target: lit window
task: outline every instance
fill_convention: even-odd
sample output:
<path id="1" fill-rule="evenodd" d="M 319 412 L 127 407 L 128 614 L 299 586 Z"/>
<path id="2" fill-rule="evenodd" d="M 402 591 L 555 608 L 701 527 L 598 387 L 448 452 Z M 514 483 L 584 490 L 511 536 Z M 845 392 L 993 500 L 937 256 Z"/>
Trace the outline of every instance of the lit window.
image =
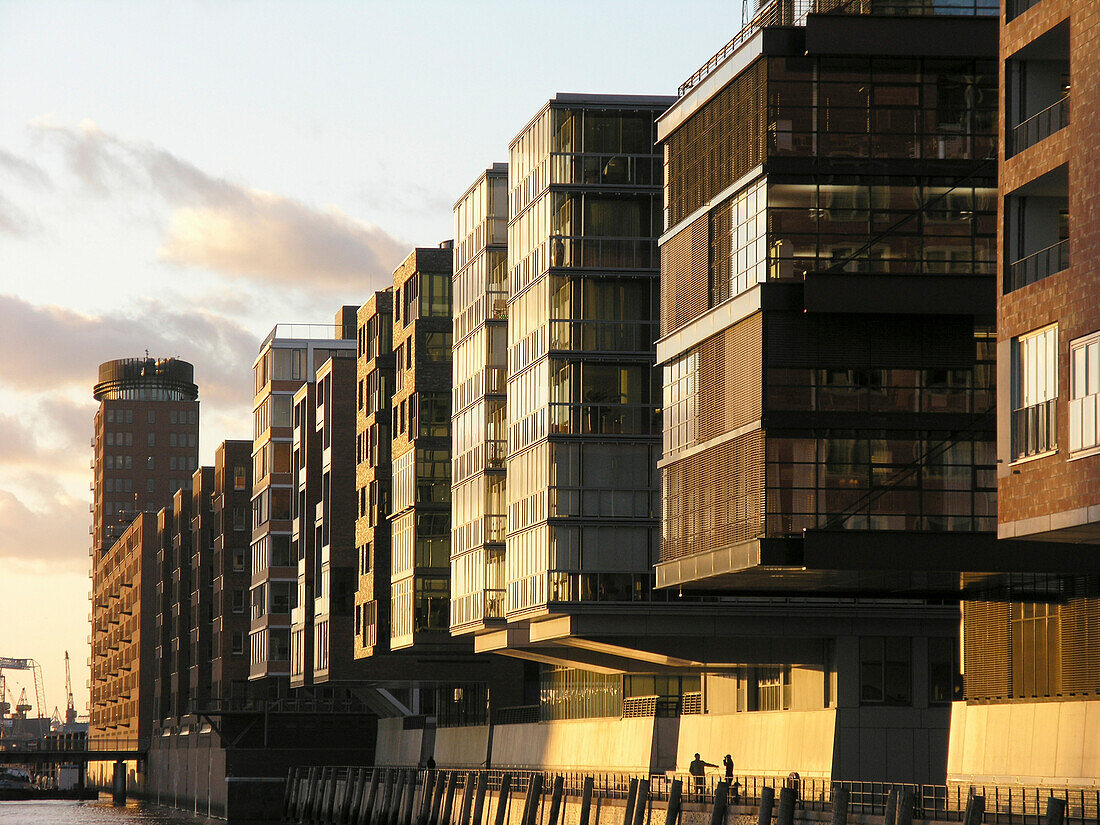
<path id="1" fill-rule="evenodd" d="M 1013 340 L 1013 365 L 1012 457 L 1016 460 L 1057 450 L 1057 420 L 1056 409 L 1058 390 L 1057 363 L 1058 330 L 1056 324 Z"/>
<path id="2" fill-rule="evenodd" d="M 1100 417 L 1097 412 L 1100 401 L 1100 331 L 1070 343 L 1070 371 L 1071 397 L 1069 414 L 1070 434 L 1070 451 L 1088 450 L 1100 446 Z"/>

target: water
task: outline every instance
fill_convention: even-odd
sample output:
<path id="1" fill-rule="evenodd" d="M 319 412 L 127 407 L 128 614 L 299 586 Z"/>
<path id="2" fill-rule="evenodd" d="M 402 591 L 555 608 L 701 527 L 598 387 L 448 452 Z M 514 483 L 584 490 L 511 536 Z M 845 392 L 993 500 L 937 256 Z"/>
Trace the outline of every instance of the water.
<path id="1" fill-rule="evenodd" d="M 0 824 L 5 825 L 206 825 L 210 823 L 227 824 L 222 820 L 212 820 L 184 812 L 148 805 L 138 802 L 130 802 L 124 807 L 115 807 L 108 801 L 10 801 L 0 802 Z"/>

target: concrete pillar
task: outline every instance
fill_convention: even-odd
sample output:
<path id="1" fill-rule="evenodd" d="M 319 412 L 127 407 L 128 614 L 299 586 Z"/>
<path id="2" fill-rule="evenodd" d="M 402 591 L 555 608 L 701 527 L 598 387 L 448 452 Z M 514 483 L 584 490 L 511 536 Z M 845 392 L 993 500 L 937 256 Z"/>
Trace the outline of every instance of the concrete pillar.
<path id="1" fill-rule="evenodd" d="M 124 761 L 119 760 L 114 763 L 112 781 L 112 801 L 115 806 L 124 806 L 126 802 L 126 766 Z"/>

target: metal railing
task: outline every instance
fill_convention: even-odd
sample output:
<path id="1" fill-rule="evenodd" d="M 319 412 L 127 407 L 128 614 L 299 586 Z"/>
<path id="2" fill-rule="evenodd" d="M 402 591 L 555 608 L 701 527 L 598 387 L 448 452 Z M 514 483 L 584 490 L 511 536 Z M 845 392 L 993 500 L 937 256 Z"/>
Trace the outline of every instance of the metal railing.
<path id="1" fill-rule="evenodd" d="M 1042 1 L 1040 0 L 1007 0 L 1006 5 L 1006 21 L 1011 21 Z"/>
<path id="2" fill-rule="evenodd" d="M 731 40 L 678 87 L 678 97 L 685 95 L 761 29 L 773 26 L 789 26 L 804 25 L 807 17 L 811 13 L 828 14 L 903 16 L 949 15 L 954 16 L 993 16 L 999 14 L 999 0 L 773 0 L 757 12 Z M 1030 0 L 1031 5 L 1039 0 Z"/>
<path id="3" fill-rule="evenodd" d="M 1057 101 L 1014 127 L 1011 131 L 1006 149 L 1009 156 L 1019 153 L 1043 140 L 1058 131 L 1068 126 L 1070 113 L 1069 96 L 1065 95 Z"/>
<path id="4" fill-rule="evenodd" d="M 1064 239 L 1036 252 L 1030 254 L 1010 264 L 1005 291 L 1009 292 L 1038 281 L 1068 268 L 1070 264 L 1069 239 Z"/>
<path id="5" fill-rule="evenodd" d="M 1052 451 L 1058 447 L 1057 420 L 1057 398 L 1012 410 L 1011 418 L 1012 454 L 1015 460 Z"/>
<path id="6" fill-rule="evenodd" d="M 848 792 L 848 814 L 860 816 L 885 816 L 890 801 L 908 791 L 914 802 L 914 818 L 944 822 L 962 822 L 973 797 L 984 799 L 984 822 L 1000 825 L 1039 825 L 1049 798 L 1065 800 L 1065 825 L 1096 823 L 1100 814 L 1100 789 L 965 785 L 928 785 L 874 782 L 834 781 L 824 778 L 802 778 L 795 772 L 785 776 L 735 775 L 729 778 L 729 801 L 735 805 L 758 808 L 765 789 L 794 789 L 798 807 L 805 811 L 831 812 L 835 793 L 842 788 Z M 444 780 L 457 790 L 467 789 L 470 776 L 476 777 L 477 786 L 492 794 L 500 791 L 507 774 L 513 801 L 526 794 L 536 776 L 542 779 L 536 804 L 544 804 L 559 776 L 565 797 L 579 797 L 590 780 L 594 797 L 603 800 L 629 799 L 632 782 L 643 778 L 649 781 L 648 800 L 659 803 L 668 801 L 673 780 L 680 780 L 683 803 L 706 806 L 714 803 L 717 784 L 727 777 L 714 773 L 699 778 L 683 772 L 648 774 L 628 771 L 538 770 L 522 767 L 499 766 L 488 769 L 472 769 L 468 766 L 442 766 L 436 771 L 400 766 L 380 766 L 372 768 L 342 767 L 314 768 L 291 768 L 288 778 L 288 805 L 304 780 L 330 785 L 328 793 L 314 792 L 312 799 L 337 797 L 335 786 L 344 782 L 344 803 L 350 801 L 350 780 L 354 775 L 362 788 L 377 770 L 387 771 L 381 778 L 392 783 L 394 767 L 404 776 L 399 783 L 409 789 L 426 788 Z M 427 797 L 418 794 L 420 804 L 426 807 Z M 314 821 L 329 821 L 324 815 Z"/>

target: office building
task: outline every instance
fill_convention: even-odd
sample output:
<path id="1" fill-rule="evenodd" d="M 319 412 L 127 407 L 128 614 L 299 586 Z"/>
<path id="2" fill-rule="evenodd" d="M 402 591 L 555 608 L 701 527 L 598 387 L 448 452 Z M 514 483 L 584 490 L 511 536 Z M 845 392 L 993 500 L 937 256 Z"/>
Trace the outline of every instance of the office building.
<path id="1" fill-rule="evenodd" d="M 252 517 L 249 655 L 251 680 L 276 679 L 265 684 L 275 693 L 288 683 L 290 672 L 290 615 L 297 589 L 297 559 L 291 553 L 291 502 L 294 491 L 294 478 L 291 465 L 293 397 L 302 384 L 313 382 L 317 368 L 331 357 L 354 357 L 355 343 L 354 307 L 344 307 L 333 325 L 278 324 L 264 340 L 253 366 L 255 394 L 253 405 Z"/>
<path id="2" fill-rule="evenodd" d="M 1094 196 L 1098 183 L 1091 149 L 1098 141 L 1091 114 L 1100 106 L 1096 82 L 1100 72 L 1095 50 L 1100 4 L 1093 0 L 1007 0 L 1001 20 L 999 251 L 997 457 L 999 552 L 1012 559 L 1029 540 L 1045 547 L 1044 562 L 1029 576 L 1007 575 L 975 585 L 963 607 L 965 698 L 953 708 L 949 781 L 967 783 L 993 774 L 1015 783 L 1094 788 L 1100 774 L 1093 747 L 1100 738 L 1100 576 L 1100 422 L 1096 403 L 1100 388 L 1100 292 L 1094 268 L 1100 255 L 1094 236 L 1100 217 Z"/>
<path id="3" fill-rule="evenodd" d="M 506 474 L 507 438 L 507 335 L 508 331 L 507 240 L 507 164 L 497 163 L 485 171 L 455 205 L 453 405 L 452 438 L 452 515 L 450 628 L 453 635 L 484 629 L 504 622 L 504 568 L 507 513 Z"/>
<path id="4" fill-rule="evenodd" d="M 138 512 L 154 511 L 167 504 L 176 489 L 188 486 L 191 475 L 198 465 L 198 393 L 192 364 L 176 358 L 154 359 L 148 357 L 112 360 L 100 365 L 93 394 L 99 405 L 94 422 L 92 551 L 101 555 L 115 542 Z"/>
<path id="5" fill-rule="evenodd" d="M 356 541 L 358 582 L 355 599 L 355 659 L 363 659 L 389 651 L 390 571 L 391 531 L 389 517 L 392 469 L 391 446 L 392 395 L 395 384 L 394 354 L 392 345 L 393 325 L 393 289 L 388 288 L 374 294 L 359 311 L 357 337 L 356 491 L 357 497 Z"/>

